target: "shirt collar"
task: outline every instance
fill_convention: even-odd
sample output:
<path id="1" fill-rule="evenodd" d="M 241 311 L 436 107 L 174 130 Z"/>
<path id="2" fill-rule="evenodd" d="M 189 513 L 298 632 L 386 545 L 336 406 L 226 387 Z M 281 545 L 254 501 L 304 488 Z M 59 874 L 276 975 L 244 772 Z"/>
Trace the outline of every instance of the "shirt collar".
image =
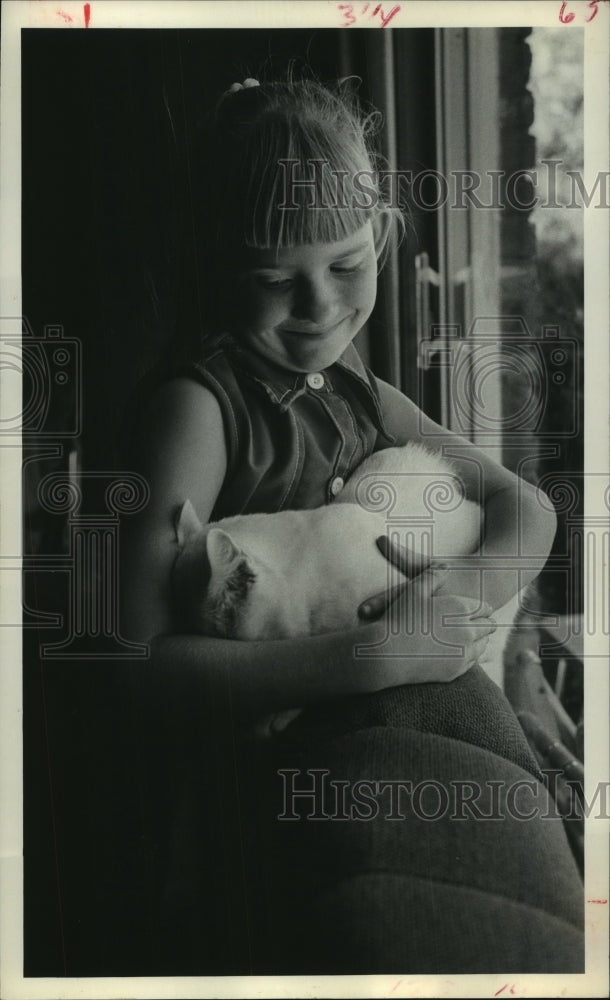
<path id="1" fill-rule="evenodd" d="M 245 374 L 264 390 L 268 398 L 283 412 L 291 408 L 294 402 L 308 390 L 307 373 L 292 372 L 277 365 L 258 354 L 238 344 L 230 335 L 226 334 L 215 343 L 215 353 L 220 351 L 229 355 Z M 352 384 L 368 411 L 379 431 L 393 444 L 394 438 L 386 428 L 377 393 L 373 387 L 371 378 L 354 345 L 350 343 L 337 361 L 319 373 L 324 377 L 324 386 L 320 387 L 316 392 L 333 392 L 332 376 L 335 369 L 345 375 Z"/>
<path id="2" fill-rule="evenodd" d="M 307 386 L 307 373 L 293 372 L 279 366 L 255 352 L 243 347 L 227 334 L 215 343 L 215 347 L 230 355 L 239 365 L 242 370 L 264 386 L 273 401 L 285 407 L 290 404 L 289 399 L 300 394 Z M 344 371 L 368 389 L 370 389 L 370 381 L 365 367 L 355 347 L 350 343 L 339 359 L 328 368 L 320 371 L 322 375 L 331 375 L 335 367 Z"/>

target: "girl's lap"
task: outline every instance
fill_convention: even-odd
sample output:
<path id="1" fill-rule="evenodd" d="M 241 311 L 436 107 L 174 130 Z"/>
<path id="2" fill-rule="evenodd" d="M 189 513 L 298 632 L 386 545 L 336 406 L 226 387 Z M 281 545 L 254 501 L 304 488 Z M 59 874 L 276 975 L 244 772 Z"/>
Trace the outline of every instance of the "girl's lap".
<path id="1" fill-rule="evenodd" d="M 174 866 L 186 876 L 181 884 L 170 871 L 168 885 L 176 892 L 169 908 L 172 927 L 194 962 L 194 973 L 391 972 L 393 962 L 424 962 L 416 971 L 437 972 L 456 957 L 445 951 L 452 920 L 438 917 L 433 898 L 435 887 L 447 886 L 456 908 L 467 904 L 470 923 L 480 932 L 487 924 L 487 901 L 507 899 L 494 918 L 515 941 L 521 920 L 535 910 L 543 924 L 532 931 L 548 949 L 553 919 L 578 941 L 579 881 L 559 822 L 529 823 L 525 840 L 522 820 L 507 813 L 502 824 L 477 822 L 468 808 L 461 824 L 450 813 L 422 819 L 417 809 L 434 811 L 437 798 L 424 796 L 416 809 L 411 792 L 394 800 L 386 785 L 433 785 L 451 792 L 453 784 L 477 785 L 476 806 L 486 813 L 496 807 L 492 784 L 529 783 L 540 774 L 508 701 L 477 666 L 453 683 L 413 685 L 345 699 L 306 712 L 270 742 L 239 740 L 228 726 L 213 748 L 203 745 L 200 760 L 185 785 L 185 810 L 174 847 Z M 425 955 L 390 936 L 368 955 L 361 950 L 375 938 L 375 899 L 391 921 L 402 920 L 395 894 L 399 894 L 413 921 L 427 927 L 433 942 Z M 341 928 L 333 928 L 326 909 L 343 899 Z M 341 957 L 319 945 L 331 935 L 339 934 Z M 356 784 L 367 783 L 369 814 L 362 798 L 352 800 Z M 392 801 L 401 814 L 388 822 Z M 208 943 L 204 953 L 197 945 L 204 934 Z M 485 956 L 492 964 L 504 956 Z M 542 970 L 548 956 L 538 956 Z"/>
<path id="2" fill-rule="evenodd" d="M 489 751 L 514 763 L 538 777 L 540 772 L 518 720 L 502 691 L 488 677 L 478 664 L 450 683 L 415 684 L 386 689 L 376 693 L 355 696 L 321 704 L 302 713 L 276 740 L 279 748 L 299 747 L 302 752 L 309 745 L 313 746 L 363 730 L 377 727 L 406 728 L 459 740 Z"/>

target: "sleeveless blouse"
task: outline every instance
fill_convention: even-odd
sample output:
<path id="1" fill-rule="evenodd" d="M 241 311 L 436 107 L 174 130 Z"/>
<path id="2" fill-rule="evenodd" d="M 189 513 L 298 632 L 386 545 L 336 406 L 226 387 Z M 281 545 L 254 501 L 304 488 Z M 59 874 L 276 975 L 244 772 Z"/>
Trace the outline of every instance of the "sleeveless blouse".
<path id="1" fill-rule="evenodd" d="M 196 380 L 214 394 L 221 409 L 227 449 L 227 473 L 210 519 L 215 520 L 234 515 L 294 509 L 311 509 L 330 502 L 360 463 L 372 453 L 390 446 L 396 441 L 385 424 L 375 378 L 362 362 L 354 346 L 350 345 L 336 363 L 323 371 L 311 373 L 290 372 L 238 345 L 228 336 L 216 342 L 200 360 L 182 367 L 179 374 Z"/>

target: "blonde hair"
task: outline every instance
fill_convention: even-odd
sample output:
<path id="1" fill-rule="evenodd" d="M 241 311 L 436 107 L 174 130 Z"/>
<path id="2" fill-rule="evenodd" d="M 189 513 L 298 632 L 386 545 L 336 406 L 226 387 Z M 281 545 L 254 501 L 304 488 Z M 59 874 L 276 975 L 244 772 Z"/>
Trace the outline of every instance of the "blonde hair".
<path id="1" fill-rule="evenodd" d="M 382 198 L 379 182 L 379 158 L 374 149 L 374 140 L 382 118 L 378 111 L 363 112 L 348 82 L 331 88 L 311 79 L 291 80 L 263 83 L 223 95 L 201 132 L 200 161 L 192 179 L 197 198 L 196 211 L 200 263 L 216 289 L 222 287 L 224 265 L 244 248 L 278 249 L 317 242 L 333 242 L 346 238 L 383 212 L 390 214 L 401 225 L 402 211 L 388 206 Z"/>

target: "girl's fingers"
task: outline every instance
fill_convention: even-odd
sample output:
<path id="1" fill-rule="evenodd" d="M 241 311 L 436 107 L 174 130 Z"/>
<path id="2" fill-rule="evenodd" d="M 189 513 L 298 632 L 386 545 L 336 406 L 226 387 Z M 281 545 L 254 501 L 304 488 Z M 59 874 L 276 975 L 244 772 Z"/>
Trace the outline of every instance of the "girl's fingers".
<path id="1" fill-rule="evenodd" d="M 432 565 L 412 581 L 411 586 L 414 590 L 418 591 L 421 599 L 427 599 L 433 596 L 440 588 L 446 580 L 447 574 L 447 566 L 440 564 L 438 565 Z"/>
<path id="2" fill-rule="evenodd" d="M 362 620 L 372 620 L 383 614 L 401 594 L 405 592 L 409 584 L 407 580 L 369 598 L 358 607 L 358 617 Z M 386 536 L 380 536 L 376 541 L 379 551 L 394 565 L 407 576 L 411 574 L 413 567 L 411 563 L 412 555 L 409 551 L 388 540 Z M 447 566 L 431 564 L 429 568 L 411 582 L 413 586 L 417 585 L 423 599 L 429 597 L 438 590 L 445 578 Z"/>
<path id="3" fill-rule="evenodd" d="M 412 554 L 407 548 L 399 545 L 394 541 L 385 536 L 379 536 L 376 541 L 377 546 L 382 555 L 393 565 L 406 575 L 411 576 L 413 573 L 414 567 L 417 563 Z"/>
<path id="4" fill-rule="evenodd" d="M 491 619 L 493 621 L 492 617 L 493 613 L 493 608 L 488 604 L 484 602 L 483 604 L 479 606 L 475 612 L 471 613 L 470 618 L 474 620 L 481 618 Z"/>
<path id="5" fill-rule="evenodd" d="M 475 635 L 474 642 L 483 641 L 487 643 L 489 636 L 497 631 L 497 623 L 491 619 L 476 619 L 469 627 Z M 473 625 L 475 629 L 471 629 Z"/>
<path id="6" fill-rule="evenodd" d="M 398 597 L 406 593 L 408 587 L 416 589 L 420 601 L 426 600 L 436 592 L 445 580 L 447 567 L 439 565 L 428 569 L 413 581 L 405 581 L 392 587 L 369 598 L 358 607 L 358 617 L 362 620 L 372 620 L 379 617 L 388 610 Z"/>
<path id="7" fill-rule="evenodd" d="M 492 620 L 493 608 L 487 603 L 482 603 L 476 599 L 457 595 L 446 595 L 448 600 L 453 606 L 454 610 L 449 611 L 449 605 L 447 609 L 448 620 L 457 623 L 461 621 L 463 623 L 476 622 L 477 624 L 485 620 Z"/>
<path id="8" fill-rule="evenodd" d="M 419 589 L 421 599 L 425 599 L 431 596 L 442 584 L 444 577 L 444 567 L 442 567 L 427 570 L 414 581 L 405 581 L 379 593 L 369 598 L 358 607 L 358 618 L 365 620 L 374 619 L 387 611 L 397 598 L 404 594 L 410 586 Z"/>
<path id="9" fill-rule="evenodd" d="M 400 545 L 386 536 L 379 536 L 376 540 L 377 547 L 383 556 L 393 565 L 403 573 L 412 578 L 413 585 L 421 588 L 422 596 L 427 597 L 433 595 L 447 579 L 448 566 L 444 563 L 431 561 L 429 567 L 418 576 L 412 576 L 419 567 L 419 561 L 416 555 L 407 548 Z M 473 610 L 464 609 L 464 615 L 473 620 L 490 618 L 493 613 L 493 608 L 486 602 L 478 603 L 473 599 L 463 599 L 468 600 L 468 604 Z M 450 582 L 446 585 L 450 591 Z M 496 629 L 494 624 L 492 631 Z"/>
<path id="10" fill-rule="evenodd" d="M 409 582 L 404 582 L 389 589 L 381 592 L 369 598 L 358 607 L 358 617 L 362 620 L 373 620 L 382 615 L 390 606 L 407 588 Z"/>
<path id="11" fill-rule="evenodd" d="M 477 636 L 491 634 L 497 630 L 497 623 L 490 613 L 483 614 L 481 611 L 477 611 L 475 614 L 465 615 L 463 624 L 475 628 Z"/>
<path id="12" fill-rule="evenodd" d="M 471 650 L 475 653 L 477 658 L 483 653 L 487 646 L 489 638 L 489 634 L 485 634 L 481 636 L 476 638 L 471 644 Z"/>

